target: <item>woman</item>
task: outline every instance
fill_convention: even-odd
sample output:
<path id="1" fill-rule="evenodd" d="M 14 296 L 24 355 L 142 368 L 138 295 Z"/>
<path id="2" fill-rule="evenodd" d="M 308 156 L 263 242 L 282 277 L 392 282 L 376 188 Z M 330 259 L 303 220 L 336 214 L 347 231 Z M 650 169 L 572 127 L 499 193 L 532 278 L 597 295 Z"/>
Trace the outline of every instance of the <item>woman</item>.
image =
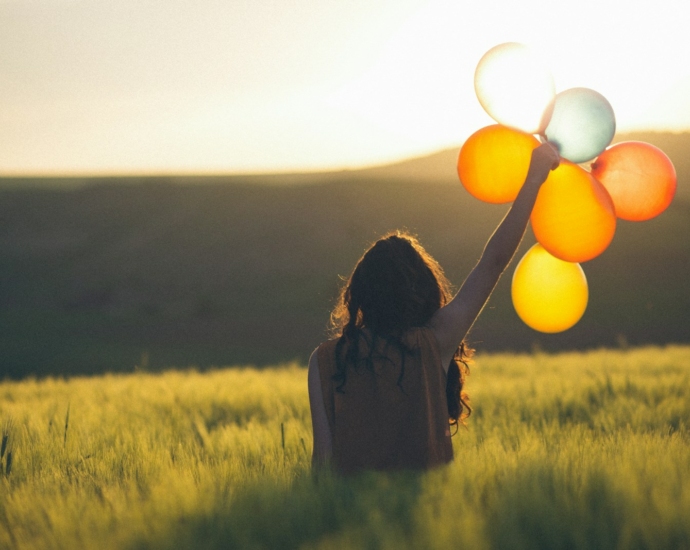
<path id="1" fill-rule="evenodd" d="M 323 343 L 312 353 L 309 363 L 308 383 L 314 439 L 313 464 L 316 468 L 330 464 L 336 472 L 347 474 L 368 470 L 427 469 L 450 462 L 453 458 L 450 427 L 459 423 L 471 412 L 462 389 L 468 355 L 463 341 L 520 243 L 541 185 L 559 162 L 558 152 L 551 144 L 545 143 L 534 149 L 526 179 L 512 206 L 487 243 L 480 259 L 455 296 L 449 302 L 447 292 L 448 284 L 440 267 L 413 237 L 398 233 L 390 234 L 376 242 L 360 259 L 343 291 L 332 318 L 339 337 Z"/>

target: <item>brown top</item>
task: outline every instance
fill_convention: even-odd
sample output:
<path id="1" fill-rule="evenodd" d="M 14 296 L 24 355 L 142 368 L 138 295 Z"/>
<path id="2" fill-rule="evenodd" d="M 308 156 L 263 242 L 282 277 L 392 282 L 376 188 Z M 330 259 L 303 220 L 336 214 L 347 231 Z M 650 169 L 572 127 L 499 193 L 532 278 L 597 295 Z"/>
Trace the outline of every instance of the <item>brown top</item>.
<path id="1" fill-rule="evenodd" d="M 445 390 L 446 376 L 441 364 L 437 340 L 429 328 L 414 328 L 405 333 L 404 344 L 420 353 L 406 354 L 402 379 L 398 385 L 401 366 L 401 353 L 380 339 L 376 350 L 389 361 L 374 354 L 374 371 L 361 364 L 358 369 L 349 365 L 343 393 L 336 391 L 337 383 L 332 379 L 336 371 L 335 350 L 337 340 L 329 340 L 318 347 L 318 364 L 325 409 L 333 440 L 333 465 L 336 472 L 351 473 L 368 469 L 381 470 L 426 469 L 450 462 L 453 458 Z M 360 338 L 360 356 L 367 357 L 370 349 L 365 338 Z"/>

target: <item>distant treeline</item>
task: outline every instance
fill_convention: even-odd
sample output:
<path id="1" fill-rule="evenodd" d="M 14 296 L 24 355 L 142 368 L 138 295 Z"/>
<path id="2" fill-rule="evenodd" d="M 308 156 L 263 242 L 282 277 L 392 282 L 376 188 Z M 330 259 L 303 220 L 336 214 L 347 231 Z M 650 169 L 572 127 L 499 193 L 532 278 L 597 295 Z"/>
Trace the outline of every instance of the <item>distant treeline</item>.
<path id="1" fill-rule="evenodd" d="M 466 193 L 453 174 L 457 149 L 387 167 L 358 171 L 301 175 L 66 179 L 0 179 L 0 377 L 90 373 L 196 365 L 201 368 L 240 363 L 265 364 L 296 359 L 304 361 L 317 343 L 326 337 L 327 319 L 343 275 L 347 276 L 366 246 L 385 232 L 400 228 L 413 232 L 444 267 L 452 283 L 459 286 L 480 255 L 486 240 L 508 207 L 483 204 Z M 509 288 L 514 264 L 509 268 L 469 338 L 478 350 L 555 350 L 650 343 L 690 342 L 690 284 L 690 134 L 644 134 L 625 136 L 657 144 L 672 157 L 679 175 L 679 190 L 671 207 L 656 219 L 640 224 L 620 221 L 611 247 L 600 257 L 583 265 L 590 285 L 590 306 L 575 328 L 558 335 L 539 334 L 522 325 L 511 307 Z M 534 242 L 529 234 L 519 254 Z"/>

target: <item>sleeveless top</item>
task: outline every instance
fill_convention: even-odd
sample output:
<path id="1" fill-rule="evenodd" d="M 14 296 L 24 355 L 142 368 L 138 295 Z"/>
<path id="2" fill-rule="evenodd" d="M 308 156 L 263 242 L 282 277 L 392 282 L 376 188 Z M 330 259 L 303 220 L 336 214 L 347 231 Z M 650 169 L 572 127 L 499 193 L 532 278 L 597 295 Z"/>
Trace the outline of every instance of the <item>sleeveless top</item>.
<path id="1" fill-rule="evenodd" d="M 429 328 L 412 328 L 403 336 L 403 341 L 414 353 L 405 353 L 404 370 L 401 379 L 402 353 L 379 337 L 373 357 L 373 370 L 362 361 L 357 368 L 348 364 L 346 381 L 341 393 L 336 389 L 340 383 L 333 380 L 336 369 L 335 351 L 337 339 L 327 341 L 319 346 L 317 353 L 320 378 L 324 403 L 333 441 L 332 465 L 337 472 L 348 474 L 366 470 L 386 470 L 427 469 L 453 461 L 445 388 L 446 376 L 442 366 L 436 338 Z M 369 356 L 369 336 L 359 336 L 359 357 Z"/>

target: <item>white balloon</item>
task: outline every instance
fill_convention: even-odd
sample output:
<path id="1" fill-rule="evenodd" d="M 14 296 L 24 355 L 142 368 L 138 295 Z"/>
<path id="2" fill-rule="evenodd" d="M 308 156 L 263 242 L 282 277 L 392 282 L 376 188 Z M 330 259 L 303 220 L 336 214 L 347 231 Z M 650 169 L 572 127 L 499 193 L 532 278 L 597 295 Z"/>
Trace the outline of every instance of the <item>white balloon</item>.
<path id="1" fill-rule="evenodd" d="M 533 134 L 543 133 L 550 120 L 555 100 L 555 86 L 550 70 L 529 47 L 519 43 L 509 42 L 494 47 L 484 54 L 476 67 L 474 80 L 475 92 L 480 103 L 486 112 L 498 123 Z"/>

